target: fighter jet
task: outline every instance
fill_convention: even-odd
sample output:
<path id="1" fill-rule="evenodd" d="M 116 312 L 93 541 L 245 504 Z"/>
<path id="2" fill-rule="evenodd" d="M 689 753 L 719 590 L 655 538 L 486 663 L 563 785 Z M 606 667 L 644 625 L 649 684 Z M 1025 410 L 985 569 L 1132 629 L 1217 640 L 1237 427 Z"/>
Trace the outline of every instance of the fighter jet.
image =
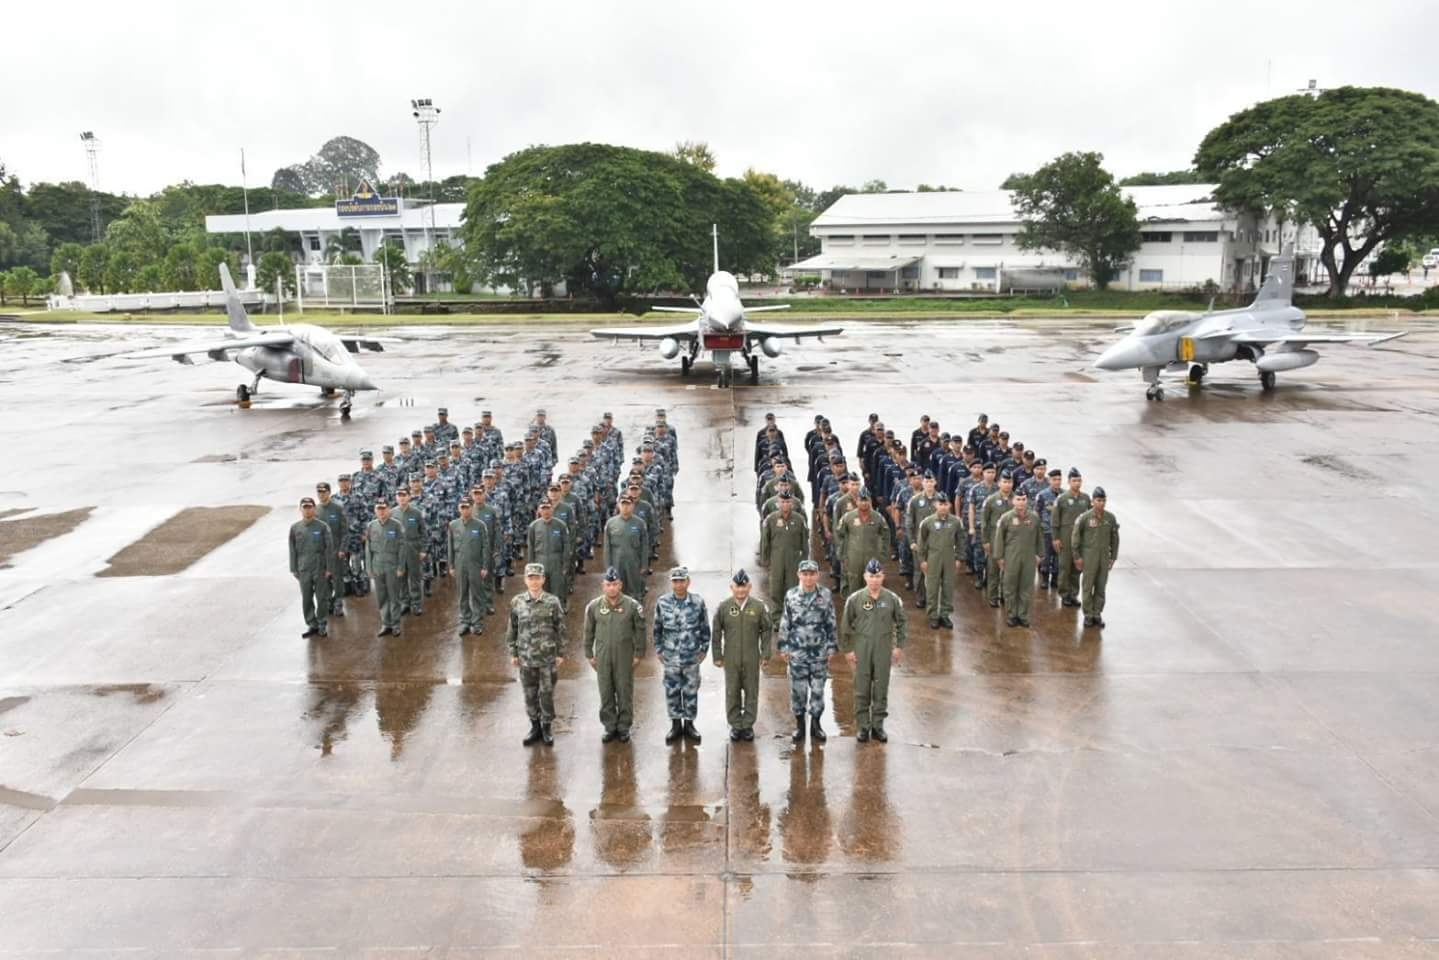
<path id="1" fill-rule="evenodd" d="M 667 327 L 602 328 L 590 331 L 594 337 L 615 340 L 658 341 L 660 355 L 667 360 L 680 355 L 682 375 L 687 376 L 702 349 L 712 354 L 718 385 L 723 387 L 732 385 L 733 354 L 738 353 L 748 367 L 751 383 L 759 383 L 759 352 L 771 358 L 779 357 L 784 339 L 819 338 L 841 334 L 843 327 L 788 327 L 747 322 L 748 314 L 789 309 L 789 304 L 746 308 L 740 300 L 737 278 L 719 268 L 717 227 L 713 227 L 714 271 L 708 279 L 704 301 L 696 300 L 696 307 L 653 307 L 658 311 L 690 314 L 694 319 L 682 325 Z"/>
<path id="2" fill-rule="evenodd" d="M 237 293 L 226 264 L 219 266 L 229 325 L 222 339 L 122 355 L 139 359 L 170 357 L 180 364 L 193 364 L 192 354 L 206 354 L 213 360 L 232 360 L 255 374 L 251 385 L 239 384 L 235 396 L 244 405 L 258 392 L 261 379 L 318 386 L 323 396 L 330 397 L 337 391 L 344 391 L 338 410 L 344 418 L 349 416 L 355 392 L 378 389 L 373 381 L 350 355 L 362 350 L 383 351 L 383 344 L 395 339 L 339 335 L 312 324 L 299 324 L 258 328 L 251 321 Z"/>
<path id="3" fill-rule="evenodd" d="M 1294 263 L 1292 247 L 1271 261 L 1271 270 L 1249 307 L 1203 312 L 1164 310 L 1152 312 L 1131 328 L 1118 328 L 1129 335 L 1106 349 L 1093 366 L 1106 370 L 1139 369 L 1148 387 L 1145 398 L 1159 402 L 1165 396 L 1158 380 L 1162 371 L 1188 371 L 1188 382 L 1198 385 L 1204 378 L 1211 363 L 1240 359 L 1255 363 L 1263 391 L 1274 390 L 1277 372 L 1310 366 L 1320 358 L 1308 345 L 1323 343 L 1360 343 L 1370 346 L 1403 336 L 1406 331 L 1378 334 L 1323 333 L 1305 331 L 1306 317 L 1302 310 L 1292 304 Z"/>

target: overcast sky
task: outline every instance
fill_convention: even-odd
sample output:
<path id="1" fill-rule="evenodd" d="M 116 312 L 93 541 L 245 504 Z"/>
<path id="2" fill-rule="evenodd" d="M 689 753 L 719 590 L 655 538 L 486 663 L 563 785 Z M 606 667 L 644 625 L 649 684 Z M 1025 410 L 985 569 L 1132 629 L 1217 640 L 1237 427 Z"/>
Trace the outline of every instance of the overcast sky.
<path id="1" fill-rule="evenodd" d="M 28 42 L 7 44 L 0 62 L 0 158 L 25 181 L 85 179 L 87 169 L 78 133 L 92 128 L 102 140 L 100 186 L 110 191 L 146 193 L 180 180 L 239 183 L 239 148 L 246 147 L 250 184 L 267 183 L 275 168 L 304 160 L 331 135 L 355 135 L 380 151 L 384 173 L 419 173 L 417 137 L 408 99 L 431 96 L 444 111 L 433 138 L 436 176 L 473 172 L 526 145 L 594 140 L 662 150 L 685 138 L 708 141 L 725 176 L 752 166 L 821 187 L 879 178 L 898 188 L 928 181 L 979 190 L 1072 148 L 1100 150 L 1115 174 L 1186 167 L 1204 133 L 1237 109 L 1317 80 L 1322 85 L 1391 85 L 1439 97 L 1439 72 L 1433 46 L 1435 12 L 1409 0 L 1267 2 L 1029 2 L 1024 4 L 827 2 L 821 3 L 652 0 L 505 3 L 387 2 L 104 3 L 82 0 L 62 8 L 27 2 L 6 9 L 6 34 Z"/>

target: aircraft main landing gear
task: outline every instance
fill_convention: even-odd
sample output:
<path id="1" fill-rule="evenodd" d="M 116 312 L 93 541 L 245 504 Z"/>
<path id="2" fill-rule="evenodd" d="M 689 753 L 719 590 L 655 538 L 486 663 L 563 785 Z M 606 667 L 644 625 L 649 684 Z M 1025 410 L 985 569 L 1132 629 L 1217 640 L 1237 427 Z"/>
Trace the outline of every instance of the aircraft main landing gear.
<path id="1" fill-rule="evenodd" d="M 238 402 L 243 403 L 249 402 L 250 398 L 250 390 L 245 384 L 239 384 L 236 389 L 236 397 Z"/>
<path id="2" fill-rule="evenodd" d="M 1163 401 L 1164 397 L 1164 392 L 1162 387 L 1157 383 L 1152 383 L 1146 391 L 1146 399 L 1150 401 Z"/>
<path id="3" fill-rule="evenodd" d="M 342 419 L 349 419 L 351 413 L 354 391 L 350 390 L 346 390 L 339 404 L 339 411 Z"/>
<path id="4" fill-rule="evenodd" d="M 682 376 L 689 377 L 693 363 L 692 358 L 688 357 L 681 357 L 681 366 Z"/>
<path id="5" fill-rule="evenodd" d="M 1193 364 L 1189 370 L 1188 379 L 1189 384 L 1195 386 L 1199 386 L 1207 373 L 1207 366 L 1200 364 Z"/>
<path id="6" fill-rule="evenodd" d="M 1276 374 L 1272 371 L 1260 371 L 1260 379 L 1261 389 L 1265 392 L 1269 392 L 1274 390 L 1276 385 Z"/>
<path id="7" fill-rule="evenodd" d="M 749 356 L 748 361 L 750 380 L 751 385 L 757 385 L 759 382 L 759 360 L 758 356 Z"/>

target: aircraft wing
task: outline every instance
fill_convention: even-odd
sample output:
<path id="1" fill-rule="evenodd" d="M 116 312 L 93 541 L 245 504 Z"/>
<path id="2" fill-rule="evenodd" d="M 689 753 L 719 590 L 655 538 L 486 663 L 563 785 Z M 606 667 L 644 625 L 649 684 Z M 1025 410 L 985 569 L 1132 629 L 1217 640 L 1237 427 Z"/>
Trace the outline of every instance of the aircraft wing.
<path id="1" fill-rule="evenodd" d="M 1233 341 L 1237 343 L 1262 345 L 1285 344 L 1300 346 L 1315 343 L 1357 343 L 1371 346 L 1399 338 L 1406 335 L 1408 331 L 1373 334 L 1323 333 L 1302 331 L 1266 333 L 1261 331 L 1247 331 L 1233 335 Z"/>
<path id="2" fill-rule="evenodd" d="M 744 308 L 745 314 L 764 312 L 768 312 L 791 309 L 792 305 L 788 304 L 778 305 L 752 306 Z"/>
<path id="3" fill-rule="evenodd" d="M 185 344 L 119 355 L 127 359 L 150 359 L 170 357 L 181 363 L 191 363 L 190 355 L 203 353 L 216 360 L 229 359 L 229 352 L 252 347 L 265 347 L 278 348 L 290 346 L 294 341 L 293 335 L 287 332 L 261 333 L 257 332 L 249 336 L 219 339 L 206 342 Z"/>
<path id="4" fill-rule="evenodd" d="M 745 327 L 746 334 L 751 337 L 771 337 L 800 339 L 808 337 L 821 338 L 828 336 L 836 336 L 842 333 L 843 328 L 836 326 L 811 326 L 805 327 L 747 323 Z"/>
<path id="5" fill-rule="evenodd" d="M 590 331 L 593 337 L 604 339 L 644 341 L 655 341 L 671 338 L 683 342 L 691 342 L 698 338 L 697 324 L 688 323 L 680 326 L 650 326 L 607 328 L 594 329 Z"/>
<path id="6" fill-rule="evenodd" d="M 347 351 L 353 354 L 365 350 L 376 352 L 383 352 L 385 344 L 402 343 L 402 339 L 390 337 L 338 336 Z"/>
<path id="7" fill-rule="evenodd" d="M 662 312 L 683 313 L 698 317 L 702 311 L 695 307 L 650 306 L 649 310 L 655 312 Z"/>

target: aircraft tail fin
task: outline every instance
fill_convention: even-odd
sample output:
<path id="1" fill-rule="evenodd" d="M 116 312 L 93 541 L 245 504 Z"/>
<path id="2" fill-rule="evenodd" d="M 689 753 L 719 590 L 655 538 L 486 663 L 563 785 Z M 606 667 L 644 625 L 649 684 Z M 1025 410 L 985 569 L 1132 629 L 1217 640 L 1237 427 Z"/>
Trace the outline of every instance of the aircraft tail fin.
<path id="1" fill-rule="evenodd" d="M 237 332 L 250 332 L 256 329 L 239 298 L 238 293 L 235 287 L 227 264 L 221 262 L 219 266 L 222 288 L 225 294 L 226 309 L 230 330 Z"/>
<path id="2" fill-rule="evenodd" d="M 1292 304 L 1294 279 L 1294 249 L 1292 244 L 1285 247 L 1279 256 L 1270 261 L 1268 275 L 1260 288 L 1252 305 L 1264 303 L 1280 303 L 1284 305 Z"/>

